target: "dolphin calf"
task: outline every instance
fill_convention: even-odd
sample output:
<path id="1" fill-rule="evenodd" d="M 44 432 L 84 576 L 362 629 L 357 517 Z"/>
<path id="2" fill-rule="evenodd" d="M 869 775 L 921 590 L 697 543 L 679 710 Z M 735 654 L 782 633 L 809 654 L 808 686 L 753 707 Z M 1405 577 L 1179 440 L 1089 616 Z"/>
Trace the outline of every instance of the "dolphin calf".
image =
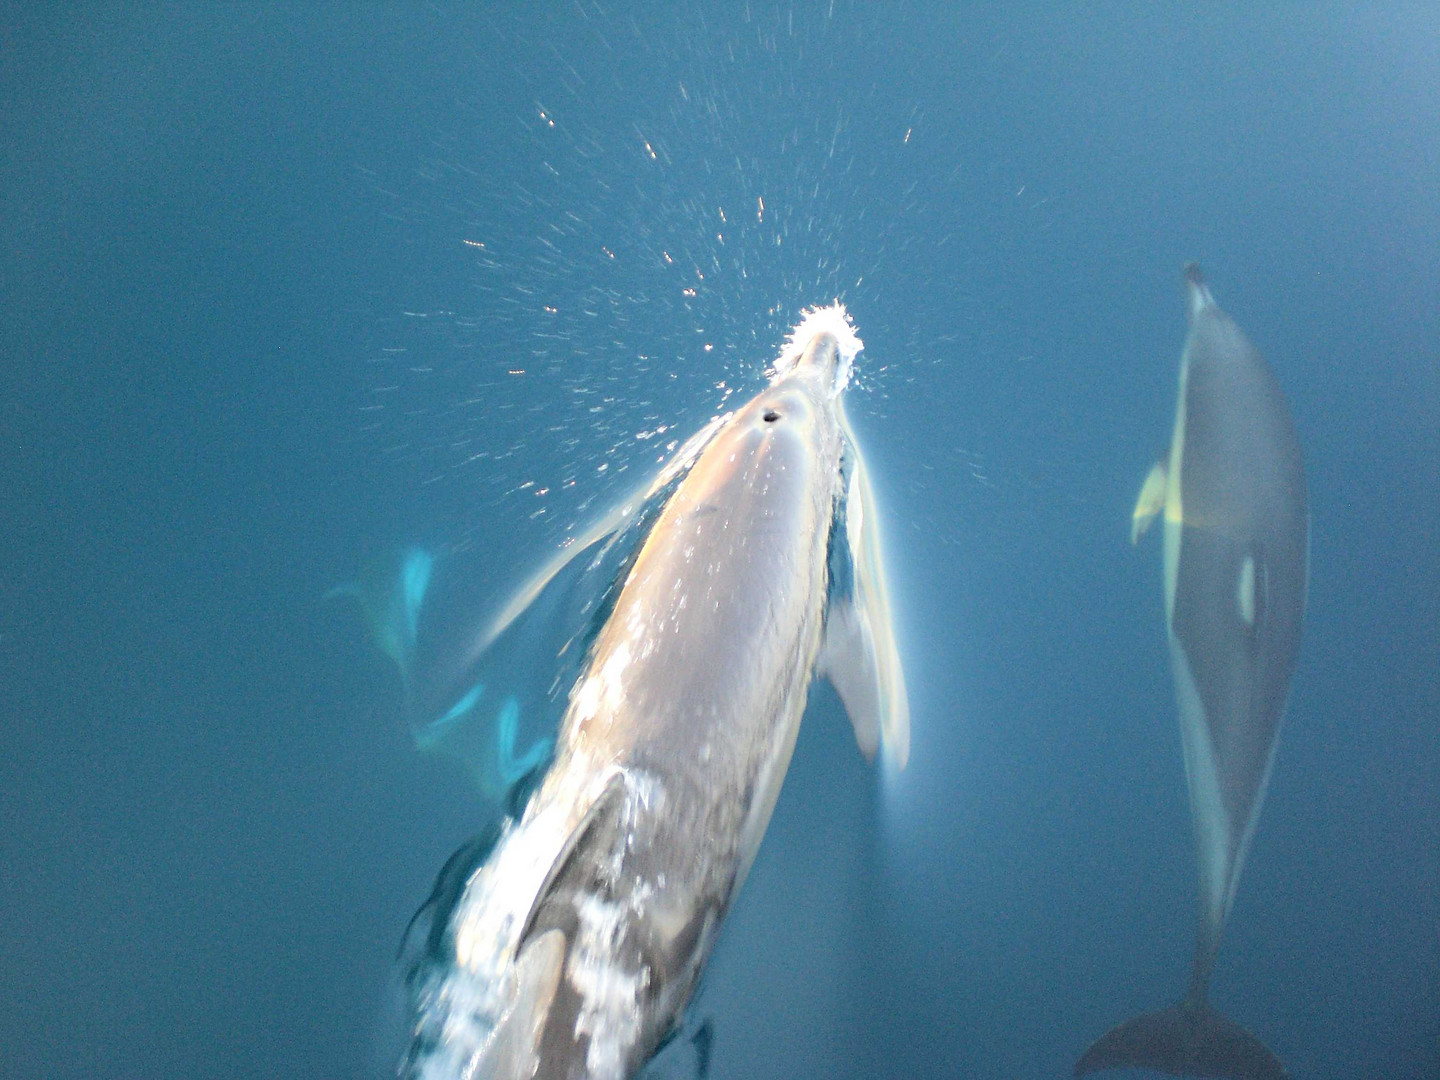
<path id="1" fill-rule="evenodd" d="M 1095 1042 L 1076 1064 L 1075 1075 L 1117 1066 L 1145 1067 L 1177 1075 L 1275 1080 L 1286 1075 L 1279 1061 L 1259 1040 L 1209 1007 L 1206 999 L 1213 963 L 1266 791 L 1299 646 L 1306 602 L 1309 522 L 1301 450 L 1282 391 L 1259 352 L 1214 300 L 1197 266 L 1186 270 L 1189 331 L 1181 361 L 1178 403 L 1170 453 L 1148 476 L 1133 515 L 1132 543 L 1163 509 L 1166 618 L 1192 817 L 1198 849 L 1201 911 L 1190 989 L 1178 1005 L 1122 1023 Z"/>
<path id="2" fill-rule="evenodd" d="M 550 768 L 518 817 L 455 855 L 437 883 L 420 937 L 420 955 L 407 973 L 410 1044 L 400 1072 L 412 1078 L 541 1078 L 611 1080 L 633 1076 L 675 1029 L 768 825 L 793 750 L 810 683 L 818 674 L 834 682 L 864 752 L 903 768 L 909 751 L 909 716 L 902 669 L 891 626 L 874 496 L 841 400 L 860 341 L 840 305 L 808 312 L 776 364 L 770 384 L 743 407 L 714 421 L 684 448 L 648 492 L 660 502 L 605 601 L 592 609 L 600 620 L 565 706 Z M 501 621 L 514 619 L 558 571 L 554 564 L 522 590 Z"/>

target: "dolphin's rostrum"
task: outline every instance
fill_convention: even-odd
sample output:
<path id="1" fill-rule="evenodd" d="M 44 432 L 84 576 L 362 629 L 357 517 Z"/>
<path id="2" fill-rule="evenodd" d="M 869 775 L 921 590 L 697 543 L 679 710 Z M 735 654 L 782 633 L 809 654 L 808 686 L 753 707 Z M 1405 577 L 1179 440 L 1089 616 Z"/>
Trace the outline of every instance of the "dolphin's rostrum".
<path id="1" fill-rule="evenodd" d="M 1154 466 L 1144 485 L 1133 516 L 1132 540 L 1136 540 L 1163 509 L 1165 598 L 1171 657 L 1200 873 L 1201 914 L 1190 990 L 1177 1006 L 1128 1021 L 1098 1039 L 1076 1064 L 1076 1076 L 1109 1067 L 1145 1067 L 1178 1075 L 1276 1080 L 1286 1075 L 1279 1061 L 1258 1039 L 1207 1006 L 1207 991 L 1214 960 L 1266 791 L 1299 646 L 1307 590 L 1308 512 L 1300 447 L 1283 394 L 1261 354 L 1215 302 L 1197 267 L 1186 268 L 1190 328 L 1181 362 L 1178 404 L 1169 458 Z"/>
<path id="2" fill-rule="evenodd" d="M 864 751 L 902 768 L 908 755 L 908 704 L 890 622 L 873 495 L 841 402 L 851 363 L 861 346 L 839 304 L 807 313 L 763 391 L 739 410 L 716 420 L 677 453 L 648 493 L 655 509 L 609 597 L 568 700 L 550 768 L 520 817 L 504 824 L 497 839 L 452 862 L 437 885 L 419 958 L 408 972 L 412 1041 L 401 1071 L 409 1077 L 620 1078 L 634 1075 L 678 1022 L 767 826 L 793 749 L 810 682 L 819 673 L 834 681 Z M 507 625 L 562 570 L 559 560 L 522 591 L 499 621 Z M 586 553 L 616 532 L 612 519 L 576 547 Z"/>

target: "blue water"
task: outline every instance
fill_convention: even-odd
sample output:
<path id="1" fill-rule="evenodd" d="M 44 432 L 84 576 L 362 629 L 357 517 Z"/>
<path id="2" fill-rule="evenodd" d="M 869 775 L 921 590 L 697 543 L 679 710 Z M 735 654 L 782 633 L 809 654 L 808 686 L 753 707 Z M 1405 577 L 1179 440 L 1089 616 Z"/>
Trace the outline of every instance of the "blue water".
<path id="1" fill-rule="evenodd" d="M 1216 296 L 1265 352 L 1288 395 L 1306 454 L 1313 525 L 1310 607 L 1282 748 L 1213 983 L 1214 1004 L 1264 1038 L 1298 1078 L 1440 1076 L 1440 305 L 1440 9 L 1434 5 L 1016 4 L 621 5 L 281 5 L 262 10 L 7 4 L 0 81 L 0 330 L 0 927 L 0 1075 L 8 1077 L 356 1077 L 386 1074 L 386 983 L 401 933 L 447 855 L 481 827 L 489 805 L 457 767 L 414 750 L 396 676 L 349 607 L 323 598 L 377 557 L 417 542 L 477 554 L 477 591 L 501 593 L 726 402 L 752 393 L 801 306 L 843 298 L 866 344 L 851 404 L 885 505 L 915 733 L 912 766 L 897 790 L 883 790 L 861 762 L 833 694 L 817 688 L 776 818 L 695 1006 L 715 1024 L 713 1077 L 1057 1077 L 1110 1024 L 1178 997 L 1188 976 L 1196 878 L 1164 637 L 1158 543 L 1127 544 L 1131 502 L 1169 434 L 1183 321 L 1180 267 L 1201 260 Z"/>

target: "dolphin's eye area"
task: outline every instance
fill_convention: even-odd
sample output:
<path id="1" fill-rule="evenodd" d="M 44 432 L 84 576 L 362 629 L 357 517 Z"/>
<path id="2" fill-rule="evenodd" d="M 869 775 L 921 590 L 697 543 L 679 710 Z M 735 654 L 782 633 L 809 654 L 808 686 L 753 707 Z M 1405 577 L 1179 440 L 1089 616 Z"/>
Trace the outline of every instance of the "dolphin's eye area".
<path id="1" fill-rule="evenodd" d="M 767 423 L 773 423 L 779 420 L 780 415 L 777 411 L 770 409 L 763 414 L 762 419 Z"/>

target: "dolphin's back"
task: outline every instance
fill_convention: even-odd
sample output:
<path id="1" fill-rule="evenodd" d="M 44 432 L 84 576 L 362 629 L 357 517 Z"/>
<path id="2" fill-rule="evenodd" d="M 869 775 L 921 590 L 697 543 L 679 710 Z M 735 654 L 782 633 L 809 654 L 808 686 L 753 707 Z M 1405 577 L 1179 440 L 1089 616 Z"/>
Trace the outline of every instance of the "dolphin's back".
<path id="1" fill-rule="evenodd" d="M 710 444 L 664 509 L 636 560 L 569 710 L 561 743 L 592 759 L 653 776 L 661 783 L 669 809 L 655 824 L 707 837 L 704 853 L 687 843 L 662 842 L 653 846 L 679 862 L 670 871 L 705 876 L 725 866 L 726 881 L 707 881 L 702 889 L 729 888 L 728 846 L 748 864 L 747 828 L 756 812 L 768 821 L 767 781 L 784 774 L 820 641 L 824 612 L 827 539 L 839 475 L 840 434 L 834 416 L 817 387 L 796 379 L 753 400 Z"/>
<path id="2" fill-rule="evenodd" d="M 1179 481 L 1183 519 L 1170 630 L 1183 653 L 1202 705 L 1228 825 L 1231 855 L 1243 855 L 1244 837 L 1259 807 L 1298 652 L 1305 601 L 1308 521 L 1300 447 L 1282 391 L 1262 357 L 1230 317 L 1210 300 L 1194 312 L 1185 357 L 1184 439 Z"/>

